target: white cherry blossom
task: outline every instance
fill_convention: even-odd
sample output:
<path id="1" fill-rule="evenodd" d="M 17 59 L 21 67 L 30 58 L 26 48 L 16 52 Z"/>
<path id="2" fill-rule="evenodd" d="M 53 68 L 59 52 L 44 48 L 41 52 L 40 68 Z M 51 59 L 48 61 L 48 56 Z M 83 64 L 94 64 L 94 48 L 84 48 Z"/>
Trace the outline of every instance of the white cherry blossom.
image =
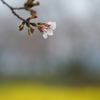
<path id="1" fill-rule="evenodd" d="M 50 21 L 46 24 L 50 25 L 48 29 L 46 29 L 48 30 L 43 33 L 43 37 L 46 39 L 48 36 L 48 35 L 52 36 L 53 34 L 53 30 L 55 30 L 56 26 L 56 22 L 52 22 Z"/>
<path id="2" fill-rule="evenodd" d="M 56 22 L 52 22 L 50 20 L 47 24 L 46 22 L 45 25 L 42 25 L 38 26 L 39 31 L 42 33 L 44 38 L 46 39 L 48 36 L 48 35 L 52 36 L 53 34 L 53 30 L 55 30 L 56 26 Z"/>
<path id="3" fill-rule="evenodd" d="M 49 29 L 46 29 L 48 30 L 43 33 L 43 37 L 46 39 L 48 36 L 48 35 L 52 36 L 53 34 L 53 30 Z"/>
<path id="4" fill-rule="evenodd" d="M 46 24 L 50 25 L 50 29 L 55 30 L 56 28 L 56 22 L 52 22 L 50 21 Z"/>

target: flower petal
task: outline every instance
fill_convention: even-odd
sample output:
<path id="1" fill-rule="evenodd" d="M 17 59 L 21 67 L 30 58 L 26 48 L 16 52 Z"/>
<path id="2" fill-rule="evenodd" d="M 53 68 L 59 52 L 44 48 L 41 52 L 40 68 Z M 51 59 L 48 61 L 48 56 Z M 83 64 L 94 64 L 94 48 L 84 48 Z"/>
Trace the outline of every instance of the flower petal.
<path id="1" fill-rule="evenodd" d="M 50 29 L 55 30 L 56 28 L 56 22 L 54 22 L 48 21 L 50 22 L 46 23 L 50 25 Z"/>
<path id="2" fill-rule="evenodd" d="M 53 23 L 50 21 L 47 23 L 50 25 Z"/>
<path id="3" fill-rule="evenodd" d="M 56 22 L 52 22 L 52 25 L 49 27 L 53 30 L 57 29 L 56 28 Z"/>
<path id="4" fill-rule="evenodd" d="M 53 31 L 50 29 L 47 30 L 47 35 L 51 35 L 52 36 L 53 35 Z"/>
<path id="5" fill-rule="evenodd" d="M 45 32 L 43 35 L 43 36 L 45 39 L 49 36 L 46 35 L 49 35 Z"/>

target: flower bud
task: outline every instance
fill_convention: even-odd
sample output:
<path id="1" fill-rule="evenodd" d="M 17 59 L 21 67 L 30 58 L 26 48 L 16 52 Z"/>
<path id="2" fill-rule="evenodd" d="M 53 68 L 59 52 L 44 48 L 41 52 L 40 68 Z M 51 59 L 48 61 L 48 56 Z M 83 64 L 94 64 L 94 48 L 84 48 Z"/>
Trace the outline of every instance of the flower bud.
<path id="1" fill-rule="evenodd" d="M 30 14 L 33 16 L 34 14 L 35 16 L 37 12 L 34 10 L 30 10 Z"/>
<path id="2" fill-rule="evenodd" d="M 33 16 L 30 16 L 25 20 L 29 21 L 34 18 L 37 18 L 37 15 Z"/>
<path id="3" fill-rule="evenodd" d="M 38 27 L 38 24 L 36 23 L 31 23 L 32 26 L 37 27 Z"/>
<path id="4" fill-rule="evenodd" d="M 33 18 L 37 18 L 39 16 L 36 15 L 34 16 L 33 17 Z"/>
<path id="5" fill-rule="evenodd" d="M 28 29 L 28 35 L 32 36 L 34 33 L 34 29 L 33 28 L 29 26 Z"/>
<path id="6" fill-rule="evenodd" d="M 24 7 L 30 8 L 33 7 L 33 4 L 32 4 L 34 0 L 28 0 L 24 3 Z"/>
<path id="7" fill-rule="evenodd" d="M 19 31 L 22 31 L 24 28 L 24 24 L 26 23 L 22 22 L 19 26 Z"/>
<path id="8" fill-rule="evenodd" d="M 40 2 L 35 2 L 37 3 L 32 3 L 34 7 L 35 6 L 41 5 L 40 4 Z"/>
<path id="9" fill-rule="evenodd" d="M 41 22 L 36 23 L 39 25 L 43 25 L 43 23 Z"/>
<path id="10" fill-rule="evenodd" d="M 39 25 L 38 30 L 43 33 L 47 31 L 45 27 L 44 26 L 40 26 Z"/>
<path id="11" fill-rule="evenodd" d="M 44 26 L 49 27 L 50 25 L 46 23 L 43 23 Z"/>

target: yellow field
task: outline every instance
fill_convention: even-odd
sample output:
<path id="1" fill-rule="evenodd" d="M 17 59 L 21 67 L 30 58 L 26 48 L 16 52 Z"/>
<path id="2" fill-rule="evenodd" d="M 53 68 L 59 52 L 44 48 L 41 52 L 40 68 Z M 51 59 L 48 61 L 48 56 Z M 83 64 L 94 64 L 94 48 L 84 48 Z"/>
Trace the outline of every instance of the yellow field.
<path id="1" fill-rule="evenodd" d="M 0 100 L 100 100 L 100 87 L 94 87 L 90 86 L 84 87 L 74 87 L 58 86 L 46 85 L 34 83 L 28 82 L 23 82 L 19 83 L 11 83 L 0 85 Z"/>

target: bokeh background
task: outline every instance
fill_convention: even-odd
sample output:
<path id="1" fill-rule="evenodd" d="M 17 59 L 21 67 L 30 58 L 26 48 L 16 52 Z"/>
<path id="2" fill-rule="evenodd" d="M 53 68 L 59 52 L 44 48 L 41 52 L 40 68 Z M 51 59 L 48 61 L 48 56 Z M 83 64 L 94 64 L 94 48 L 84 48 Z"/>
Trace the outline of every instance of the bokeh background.
<path id="1" fill-rule="evenodd" d="M 36 28 L 35 33 L 32 37 L 27 35 L 27 26 L 22 32 L 18 31 L 18 27 L 21 21 L 13 15 L 9 8 L 0 2 L 0 96 L 1 100 L 100 100 L 100 43 L 100 0 L 40 0 L 40 6 L 33 7 L 38 13 L 38 18 L 31 21 L 36 22 L 42 21 L 43 22 L 53 21 L 57 23 L 57 27 L 52 37 L 50 36 L 45 40 L 40 33 Z M 4 0 L 9 4 L 14 7 L 22 7 L 25 1 L 26 0 Z M 29 16 L 29 12 L 22 10 L 15 10 L 21 17 L 26 18 Z"/>

